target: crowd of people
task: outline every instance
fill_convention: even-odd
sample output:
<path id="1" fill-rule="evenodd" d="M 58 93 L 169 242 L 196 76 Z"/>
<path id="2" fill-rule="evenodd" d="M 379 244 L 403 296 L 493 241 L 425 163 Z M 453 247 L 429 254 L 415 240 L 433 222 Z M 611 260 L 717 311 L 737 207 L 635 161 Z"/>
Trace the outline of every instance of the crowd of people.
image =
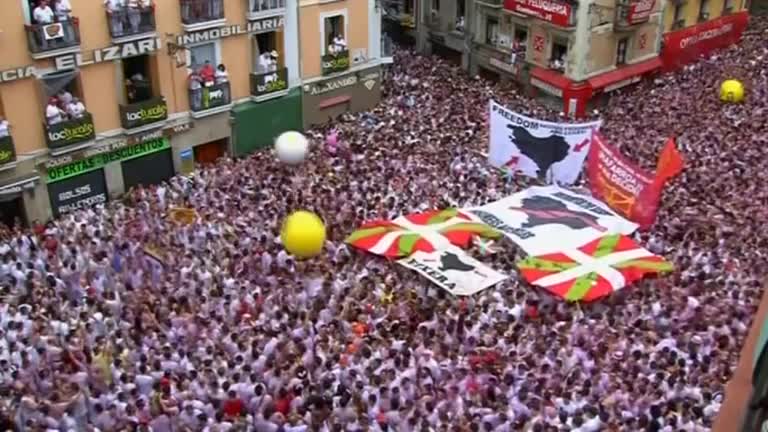
<path id="1" fill-rule="evenodd" d="M 762 230 L 768 193 L 763 186 L 768 156 L 768 24 L 758 19 L 742 43 L 673 73 L 624 91 L 593 115 L 604 120 L 603 134 L 635 161 L 652 168 L 663 141 L 674 135 L 686 158 L 686 170 L 667 187 L 656 226 L 637 235 L 644 245 L 676 263 L 673 275 L 638 283 L 594 304 L 570 305 L 514 278 L 518 249 L 503 240 L 498 253 L 481 259 L 514 277 L 470 298 L 453 298 L 413 272 L 347 248 L 341 240 L 364 221 L 432 208 L 475 205 L 498 199 L 534 182 L 528 178 L 504 178 L 488 167 L 482 154 L 488 145 L 484 108 L 491 97 L 532 118 L 563 119 L 563 114 L 536 103 L 516 89 L 468 76 L 438 59 L 400 50 L 385 86 L 385 98 L 374 110 L 310 131 L 318 144 L 333 127 L 345 152 L 326 152 L 316 144 L 308 161 L 296 168 L 281 166 L 268 151 L 237 160 L 228 158 L 159 186 L 136 189 L 121 201 L 68 215 L 26 231 L 7 232 L 0 244 L 0 405 L 0 430 L 16 426 L 25 431 L 368 431 L 706 431 L 711 427 L 752 317 L 768 267 L 764 253 L 768 237 Z M 296 208 L 315 211 L 326 220 L 329 237 L 323 256 L 296 262 L 279 244 L 280 221 Z M 751 93 L 743 105 L 724 105 L 717 100 L 718 83 L 727 77 L 742 80 Z M 167 217 L 171 207 L 194 208 L 197 220 L 182 224 Z"/>
<path id="2" fill-rule="evenodd" d="M 77 97 L 72 95 L 67 89 L 62 89 L 54 96 L 49 97 L 48 102 L 45 109 L 46 121 L 49 127 L 65 121 L 81 119 L 85 116 L 87 112 L 85 107 L 81 100 Z"/>

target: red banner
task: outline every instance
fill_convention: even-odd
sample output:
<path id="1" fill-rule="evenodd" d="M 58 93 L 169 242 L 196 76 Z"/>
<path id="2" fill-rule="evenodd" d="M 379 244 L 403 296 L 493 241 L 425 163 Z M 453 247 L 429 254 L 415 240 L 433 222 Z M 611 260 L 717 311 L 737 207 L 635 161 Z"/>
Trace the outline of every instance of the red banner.
<path id="1" fill-rule="evenodd" d="M 618 150 L 604 142 L 603 137 L 596 131 L 593 135 L 587 162 L 587 171 L 593 196 L 600 199 L 621 215 L 637 223 L 643 228 L 650 227 L 655 219 L 661 188 L 653 188 L 654 176 L 623 156 Z"/>
<path id="2" fill-rule="evenodd" d="M 559 26 L 568 27 L 572 25 L 571 20 L 571 6 L 567 3 L 556 0 L 504 0 L 504 9 L 520 14 L 532 16 Z"/>
<path id="3" fill-rule="evenodd" d="M 748 23 L 749 18 L 746 11 L 724 16 L 681 30 L 664 34 L 664 45 L 662 56 L 666 70 L 672 70 L 683 66 L 716 49 L 723 48 L 738 42 Z"/>
<path id="4" fill-rule="evenodd" d="M 655 4 L 655 0 L 638 0 L 630 3 L 629 5 L 627 17 L 627 23 L 634 25 L 643 22 L 648 21 Z"/>

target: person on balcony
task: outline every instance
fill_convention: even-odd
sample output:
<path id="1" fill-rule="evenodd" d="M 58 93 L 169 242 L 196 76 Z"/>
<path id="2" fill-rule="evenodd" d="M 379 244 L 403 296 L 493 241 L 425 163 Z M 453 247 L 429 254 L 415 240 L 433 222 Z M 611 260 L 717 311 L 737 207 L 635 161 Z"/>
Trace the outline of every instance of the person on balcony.
<path id="1" fill-rule="evenodd" d="M 215 85 L 221 85 L 221 89 L 225 95 L 225 100 L 229 100 L 229 87 L 222 84 L 228 83 L 228 73 L 224 64 L 218 64 L 215 74 Z"/>
<path id="2" fill-rule="evenodd" d="M 9 127 L 10 127 L 8 122 L 4 117 L 0 115 L 0 138 L 5 138 L 9 136 L 10 135 L 9 131 Z"/>
<path id="3" fill-rule="evenodd" d="M 457 18 L 456 25 L 456 30 L 460 32 L 464 32 L 465 26 L 465 18 L 462 16 L 461 16 Z"/>
<path id="4" fill-rule="evenodd" d="M 204 87 L 209 87 L 215 84 L 215 70 L 213 66 L 209 60 L 206 60 L 204 64 L 200 69 L 198 73 L 202 79 Z"/>
<path id="5" fill-rule="evenodd" d="M 123 33 L 123 16 L 122 12 L 123 8 L 123 0 L 104 0 L 104 4 L 110 21 L 111 31 L 113 36 L 121 36 Z"/>
<path id="6" fill-rule="evenodd" d="M 70 103 L 66 106 L 66 110 L 68 115 L 70 119 L 79 119 L 84 117 L 86 111 L 83 103 L 75 96 Z"/>
<path id="7" fill-rule="evenodd" d="M 277 67 L 277 63 L 278 53 L 274 50 L 270 52 L 266 51 L 259 56 L 258 61 L 257 68 L 259 71 L 259 73 L 265 73 L 274 72 Z"/>
<path id="8" fill-rule="evenodd" d="M 202 86 L 203 80 L 199 73 L 193 69 L 188 78 L 188 84 L 190 92 L 190 105 L 193 110 L 199 110 L 202 104 Z"/>
<path id="9" fill-rule="evenodd" d="M 54 125 L 59 123 L 63 121 L 65 113 L 59 107 L 57 98 L 51 97 L 46 108 L 46 120 L 49 125 Z"/>
<path id="10" fill-rule="evenodd" d="M 45 37 L 43 27 L 52 24 L 54 21 L 55 14 L 49 5 L 47 0 L 40 0 L 33 11 L 33 18 L 38 27 L 34 34 L 40 44 L 42 50 L 48 50 L 48 41 Z"/>
<path id="11" fill-rule="evenodd" d="M 54 0 L 54 10 L 57 21 L 61 23 L 63 27 L 64 39 L 64 43 L 67 44 L 72 43 L 75 39 L 75 34 L 73 25 L 70 21 L 71 17 L 72 8 L 69 0 Z"/>
<path id="12" fill-rule="evenodd" d="M 333 37 L 332 42 L 328 50 L 332 55 L 337 55 L 347 50 L 347 43 L 343 36 L 338 34 Z"/>
<path id="13" fill-rule="evenodd" d="M 128 20 L 133 34 L 137 34 L 141 30 L 139 30 L 142 18 L 142 12 L 151 8 L 151 0 L 127 0 L 126 5 Z"/>

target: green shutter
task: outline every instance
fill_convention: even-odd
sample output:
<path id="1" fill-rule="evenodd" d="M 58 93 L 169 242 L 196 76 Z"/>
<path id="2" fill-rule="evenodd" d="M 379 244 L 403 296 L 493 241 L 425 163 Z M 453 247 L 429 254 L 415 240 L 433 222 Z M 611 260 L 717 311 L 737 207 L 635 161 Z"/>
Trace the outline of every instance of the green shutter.
<path id="1" fill-rule="evenodd" d="M 235 106 L 232 111 L 234 119 L 233 132 L 234 140 L 234 151 L 236 156 L 242 156 L 260 150 L 272 147 L 275 138 L 283 132 L 293 130 L 302 132 L 302 100 L 300 88 L 294 88 L 286 96 L 262 102 L 249 102 Z"/>

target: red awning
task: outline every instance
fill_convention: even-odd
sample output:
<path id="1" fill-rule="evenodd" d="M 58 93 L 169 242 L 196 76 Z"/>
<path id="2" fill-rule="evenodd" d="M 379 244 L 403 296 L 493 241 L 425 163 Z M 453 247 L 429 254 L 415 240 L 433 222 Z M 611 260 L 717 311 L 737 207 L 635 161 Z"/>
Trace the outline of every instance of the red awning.
<path id="1" fill-rule="evenodd" d="M 536 67 L 531 70 L 531 76 L 544 82 L 552 85 L 560 89 L 565 89 L 569 88 L 571 84 L 571 80 L 566 77 L 561 73 L 555 70 Z"/>
<path id="2" fill-rule="evenodd" d="M 588 79 L 588 82 L 593 89 L 597 90 L 625 80 L 627 80 L 637 76 L 637 77 L 662 67 L 662 62 L 660 58 L 654 57 L 653 59 L 629 65 L 624 66 L 618 69 Z"/>

